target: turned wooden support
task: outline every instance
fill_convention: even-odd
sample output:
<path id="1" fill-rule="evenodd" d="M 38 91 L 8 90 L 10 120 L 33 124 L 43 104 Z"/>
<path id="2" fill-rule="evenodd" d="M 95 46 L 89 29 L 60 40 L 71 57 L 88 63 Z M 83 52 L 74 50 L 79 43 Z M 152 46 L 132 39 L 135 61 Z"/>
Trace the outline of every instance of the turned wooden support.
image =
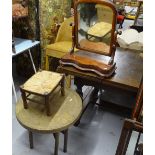
<path id="1" fill-rule="evenodd" d="M 58 155 L 58 151 L 59 143 L 59 133 L 53 133 L 53 135 L 55 139 L 55 146 L 54 155 Z"/>
<path id="2" fill-rule="evenodd" d="M 28 107 L 27 101 L 26 98 L 26 94 L 23 90 L 23 86 L 21 86 L 20 89 L 23 102 L 23 105 L 26 110 Z"/>
<path id="3" fill-rule="evenodd" d="M 68 129 L 61 132 L 64 134 L 64 145 L 63 150 L 66 154 L 67 151 L 67 147 L 68 139 Z"/>
<path id="4" fill-rule="evenodd" d="M 70 51 L 70 54 L 73 54 L 74 53 L 75 41 L 75 24 L 74 23 L 70 23 L 70 26 L 72 26 L 72 47 Z"/>
<path id="5" fill-rule="evenodd" d="M 64 96 L 65 96 L 65 75 L 63 75 L 61 82 L 61 95 Z"/>
<path id="6" fill-rule="evenodd" d="M 33 149 L 33 133 L 32 132 L 28 130 L 29 134 L 29 140 L 30 148 Z"/>
<path id="7" fill-rule="evenodd" d="M 47 116 L 50 116 L 50 109 L 49 96 L 47 92 L 44 93 L 45 97 L 45 105 Z"/>

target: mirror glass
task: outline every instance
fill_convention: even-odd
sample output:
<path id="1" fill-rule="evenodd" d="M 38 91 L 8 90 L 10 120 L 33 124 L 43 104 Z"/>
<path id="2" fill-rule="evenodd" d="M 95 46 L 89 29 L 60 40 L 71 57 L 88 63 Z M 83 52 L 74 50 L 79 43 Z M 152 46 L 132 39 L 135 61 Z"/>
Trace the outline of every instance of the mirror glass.
<path id="1" fill-rule="evenodd" d="M 78 43 L 78 47 L 85 50 L 97 53 L 104 53 L 108 55 L 110 52 L 111 34 L 112 30 L 113 14 L 113 10 L 108 6 L 102 4 L 90 3 L 79 3 L 77 7 L 78 31 L 77 37 Z"/>

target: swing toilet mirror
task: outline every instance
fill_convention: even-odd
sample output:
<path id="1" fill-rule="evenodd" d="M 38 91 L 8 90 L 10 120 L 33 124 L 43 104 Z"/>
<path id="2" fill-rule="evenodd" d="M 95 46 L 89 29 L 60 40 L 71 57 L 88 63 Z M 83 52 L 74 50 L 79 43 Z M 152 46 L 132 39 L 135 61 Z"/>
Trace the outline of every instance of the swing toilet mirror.
<path id="1" fill-rule="evenodd" d="M 113 46 L 115 39 L 114 32 L 115 34 L 116 18 L 116 14 L 117 12 L 113 3 L 109 1 L 101 0 L 75 0 L 74 4 L 75 14 L 74 13 L 75 19 L 75 44 L 76 48 L 81 49 L 81 50 L 90 52 L 97 53 L 109 56 L 111 56 L 113 52 Z"/>

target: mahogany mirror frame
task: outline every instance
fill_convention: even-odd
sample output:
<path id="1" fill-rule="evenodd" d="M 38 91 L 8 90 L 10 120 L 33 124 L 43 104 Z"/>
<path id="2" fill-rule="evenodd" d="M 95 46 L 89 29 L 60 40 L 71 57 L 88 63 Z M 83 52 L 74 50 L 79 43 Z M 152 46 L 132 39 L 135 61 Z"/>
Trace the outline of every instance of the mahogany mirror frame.
<path id="1" fill-rule="evenodd" d="M 114 56 L 115 51 L 116 47 L 116 36 L 115 32 L 116 24 L 117 21 L 116 20 L 117 11 L 114 4 L 110 1 L 106 0 L 75 0 L 74 3 L 74 22 L 75 20 L 74 27 L 74 32 L 75 38 L 72 40 L 75 42 L 75 46 L 76 48 L 81 50 L 90 52 L 104 55 L 109 56 Z M 113 13 L 112 25 L 111 38 L 109 53 L 102 52 L 91 49 L 88 49 L 80 47 L 79 43 L 78 42 L 78 10 L 77 12 L 78 5 L 81 3 L 94 3 L 99 4 L 110 7 L 112 9 Z"/>

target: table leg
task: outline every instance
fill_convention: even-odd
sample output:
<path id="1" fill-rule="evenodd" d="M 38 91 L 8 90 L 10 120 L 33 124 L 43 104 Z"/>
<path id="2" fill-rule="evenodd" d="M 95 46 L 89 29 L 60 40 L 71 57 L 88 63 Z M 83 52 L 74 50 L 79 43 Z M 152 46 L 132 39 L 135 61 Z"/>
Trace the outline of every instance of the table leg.
<path id="1" fill-rule="evenodd" d="M 83 101 L 83 96 L 82 87 L 84 86 L 80 85 L 76 85 L 77 87 L 76 91 L 80 96 Z"/>
<path id="2" fill-rule="evenodd" d="M 64 146 L 63 150 L 66 154 L 67 151 L 67 147 L 68 139 L 68 129 L 64 131 L 63 130 L 64 136 Z"/>
<path id="3" fill-rule="evenodd" d="M 83 101 L 83 96 L 82 87 L 85 85 L 81 82 L 83 82 L 83 79 L 77 78 L 79 77 L 74 77 L 74 84 L 75 84 L 77 88 L 76 91 L 80 96 Z"/>
<path id="4" fill-rule="evenodd" d="M 14 83 L 13 78 L 12 79 L 12 83 L 13 91 L 15 99 L 16 103 L 17 101 L 17 96 Z"/>
<path id="5" fill-rule="evenodd" d="M 58 151 L 59 143 L 59 133 L 53 133 L 55 140 L 55 146 L 54 155 L 58 155 Z"/>
<path id="6" fill-rule="evenodd" d="M 27 131 L 29 132 L 29 138 L 30 148 L 33 149 L 33 133 L 31 131 Z"/>
<path id="7" fill-rule="evenodd" d="M 33 59 L 31 53 L 30 49 L 28 50 L 29 52 L 29 54 L 33 68 L 35 73 L 36 73 L 36 67 L 35 67 Z"/>

